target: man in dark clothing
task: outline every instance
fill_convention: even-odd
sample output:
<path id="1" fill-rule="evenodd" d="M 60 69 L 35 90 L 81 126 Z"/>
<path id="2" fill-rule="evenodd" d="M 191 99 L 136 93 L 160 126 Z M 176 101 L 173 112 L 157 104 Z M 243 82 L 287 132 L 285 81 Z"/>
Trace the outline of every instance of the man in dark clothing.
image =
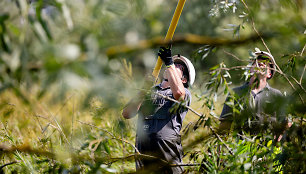
<path id="1" fill-rule="evenodd" d="M 167 97 L 180 101 L 189 106 L 191 101 L 191 94 L 187 88 L 194 83 L 195 75 L 195 71 L 191 62 L 185 57 L 179 55 L 171 57 L 171 49 L 162 47 L 159 51 L 159 55 L 167 67 L 163 75 L 163 80 L 160 84 L 153 87 L 150 94 L 131 101 L 125 107 L 122 114 L 125 118 L 133 118 L 138 112 L 138 120 L 136 142 L 136 146 L 140 153 L 156 157 L 156 159 L 136 159 L 136 168 L 138 172 L 169 173 L 183 173 L 183 167 L 179 166 L 171 167 L 166 163 L 178 165 L 182 163 L 183 152 L 180 137 L 180 131 L 182 127 L 182 123 L 188 110 L 184 107 L 180 106 L 172 101 L 168 100 Z"/>
<path id="2" fill-rule="evenodd" d="M 234 93 L 228 96 L 224 105 L 220 118 L 221 123 L 218 131 L 223 132 L 231 128 L 232 122 L 235 130 L 244 130 L 254 135 L 260 132 L 268 130 L 272 130 L 276 137 L 281 135 L 286 127 L 286 119 L 283 111 L 281 111 L 284 107 L 280 106 L 284 103 L 282 93 L 278 90 L 270 87 L 267 81 L 273 77 L 275 69 L 275 63 L 273 56 L 266 52 L 257 49 L 254 58 L 249 65 L 252 76 L 248 82 L 241 86 L 233 89 Z"/>

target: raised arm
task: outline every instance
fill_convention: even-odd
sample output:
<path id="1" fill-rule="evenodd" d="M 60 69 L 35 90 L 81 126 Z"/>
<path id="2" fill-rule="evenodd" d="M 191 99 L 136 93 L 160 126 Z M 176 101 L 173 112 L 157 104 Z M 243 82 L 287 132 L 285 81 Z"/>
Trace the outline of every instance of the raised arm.
<path id="1" fill-rule="evenodd" d="M 184 100 L 185 96 L 185 89 L 183 83 L 183 71 L 176 67 L 173 62 L 170 48 L 161 47 L 158 54 L 166 66 L 167 68 L 166 73 L 166 77 L 168 80 L 170 87 L 171 90 L 175 99 L 178 100 Z M 187 82 L 186 78 L 185 77 L 185 82 Z"/>

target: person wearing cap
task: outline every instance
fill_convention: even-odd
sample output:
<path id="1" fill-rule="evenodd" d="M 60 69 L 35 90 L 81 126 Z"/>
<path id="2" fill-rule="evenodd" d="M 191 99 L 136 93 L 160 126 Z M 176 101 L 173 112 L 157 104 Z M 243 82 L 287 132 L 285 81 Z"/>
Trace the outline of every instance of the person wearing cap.
<path id="1" fill-rule="evenodd" d="M 260 51 L 257 47 L 255 50 L 254 57 L 249 64 L 251 76 L 248 82 L 239 87 L 234 88 L 232 93 L 227 98 L 220 116 L 220 121 L 219 132 L 227 132 L 233 124 L 233 128 L 240 131 L 243 130 L 255 135 L 263 131 L 272 130 L 276 137 L 280 137 L 286 127 L 286 120 L 282 110 L 283 109 L 282 105 L 284 100 L 282 93 L 268 84 L 268 80 L 272 78 L 275 73 L 275 61 L 272 55 L 264 51 Z"/>
<path id="2" fill-rule="evenodd" d="M 178 165 L 182 163 L 183 154 L 180 136 L 180 131 L 182 127 L 182 124 L 188 110 L 187 108 L 163 97 L 164 96 L 177 100 L 188 106 L 190 105 L 191 99 L 191 95 L 188 87 L 193 84 L 195 77 L 195 70 L 191 62 L 185 57 L 178 55 L 172 57 L 170 48 L 161 47 L 158 54 L 166 66 L 161 83 L 153 87 L 150 94 L 131 101 L 124 107 L 122 114 L 124 118 L 128 119 L 133 117 L 138 114 L 136 141 L 136 147 L 140 153 L 156 157 L 156 159 L 150 158 L 145 159 L 141 158 L 136 159 L 136 171 L 144 173 L 148 172 L 161 173 L 181 173 L 184 171 L 182 166 L 170 167 L 169 163 Z"/>

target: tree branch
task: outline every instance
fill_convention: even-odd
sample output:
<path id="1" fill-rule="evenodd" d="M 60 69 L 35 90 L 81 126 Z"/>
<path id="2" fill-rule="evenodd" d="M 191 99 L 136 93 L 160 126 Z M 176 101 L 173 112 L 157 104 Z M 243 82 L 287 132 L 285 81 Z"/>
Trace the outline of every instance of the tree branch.
<path id="1" fill-rule="evenodd" d="M 0 149 L 1 153 L 8 153 L 6 154 L 15 153 L 17 151 L 26 153 L 30 154 L 34 154 L 48 157 L 49 158 L 54 158 L 56 155 L 54 153 L 38 149 L 34 149 L 28 145 L 24 145 L 18 146 L 10 147 L 3 145 L 0 144 Z"/>
<path id="2" fill-rule="evenodd" d="M 272 35 L 267 33 L 262 36 L 254 35 L 247 37 L 235 40 L 231 40 L 222 38 L 213 38 L 213 37 L 190 34 L 176 35 L 171 42 L 172 43 L 187 43 L 195 45 L 209 45 L 213 46 L 232 45 L 237 45 L 247 43 L 247 42 L 259 40 L 261 37 L 270 38 L 271 36 Z M 163 37 L 157 37 L 147 40 L 142 40 L 138 42 L 139 43 L 133 45 L 127 44 L 120 45 L 109 47 L 106 51 L 107 56 L 110 57 L 115 56 L 122 53 L 129 53 L 135 51 L 146 49 L 163 45 L 169 44 L 169 41 L 165 41 Z"/>
<path id="3" fill-rule="evenodd" d="M 152 159 L 157 160 L 161 162 L 165 165 L 167 165 L 171 167 L 182 166 L 192 166 L 201 165 L 197 163 L 193 164 L 172 164 L 164 160 L 154 156 L 138 153 L 134 153 L 126 156 L 120 157 L 98 157 L 94 159 L 96 160 L 94 161 L 103 163 L 108 164 L 114 163 L 121 160 L 127 160 L 142 159 Z M 5 146 L 0 144 L 0 149 L 1 153 L 6 154 L 8 154 L 13 153 L 17 151 L 25 153 L 48 157 L 48 158 L 52 158 L 56 157 L 56 154 L 51 152 L 37 149 L 34 149 L 27 145 L 18 146 L 12 147 Z M 91 159 L 86 155 L 80 155 L 72 153 L 71 152 L 70 157 L 73 159 L 77 159 L 77 161 L 81 162 L 86 161 Z M 0 169 L 8 165 L 10 165 L 18 162 L 11 162 L 0 167 Z"/>

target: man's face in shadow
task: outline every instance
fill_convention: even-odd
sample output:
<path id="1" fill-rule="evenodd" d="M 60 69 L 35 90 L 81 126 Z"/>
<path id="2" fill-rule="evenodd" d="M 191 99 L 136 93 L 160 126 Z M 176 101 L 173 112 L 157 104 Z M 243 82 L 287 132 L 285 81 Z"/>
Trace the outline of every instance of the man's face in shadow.
<path id="1" fill-rule="evenodd" d="M 268 59 L 255 59 L 250 70 L 250 72 L 257 76 L 259 78 L 265 78 L 269 79 L 272 75 L 270 68 L 270 63 Z"/>

